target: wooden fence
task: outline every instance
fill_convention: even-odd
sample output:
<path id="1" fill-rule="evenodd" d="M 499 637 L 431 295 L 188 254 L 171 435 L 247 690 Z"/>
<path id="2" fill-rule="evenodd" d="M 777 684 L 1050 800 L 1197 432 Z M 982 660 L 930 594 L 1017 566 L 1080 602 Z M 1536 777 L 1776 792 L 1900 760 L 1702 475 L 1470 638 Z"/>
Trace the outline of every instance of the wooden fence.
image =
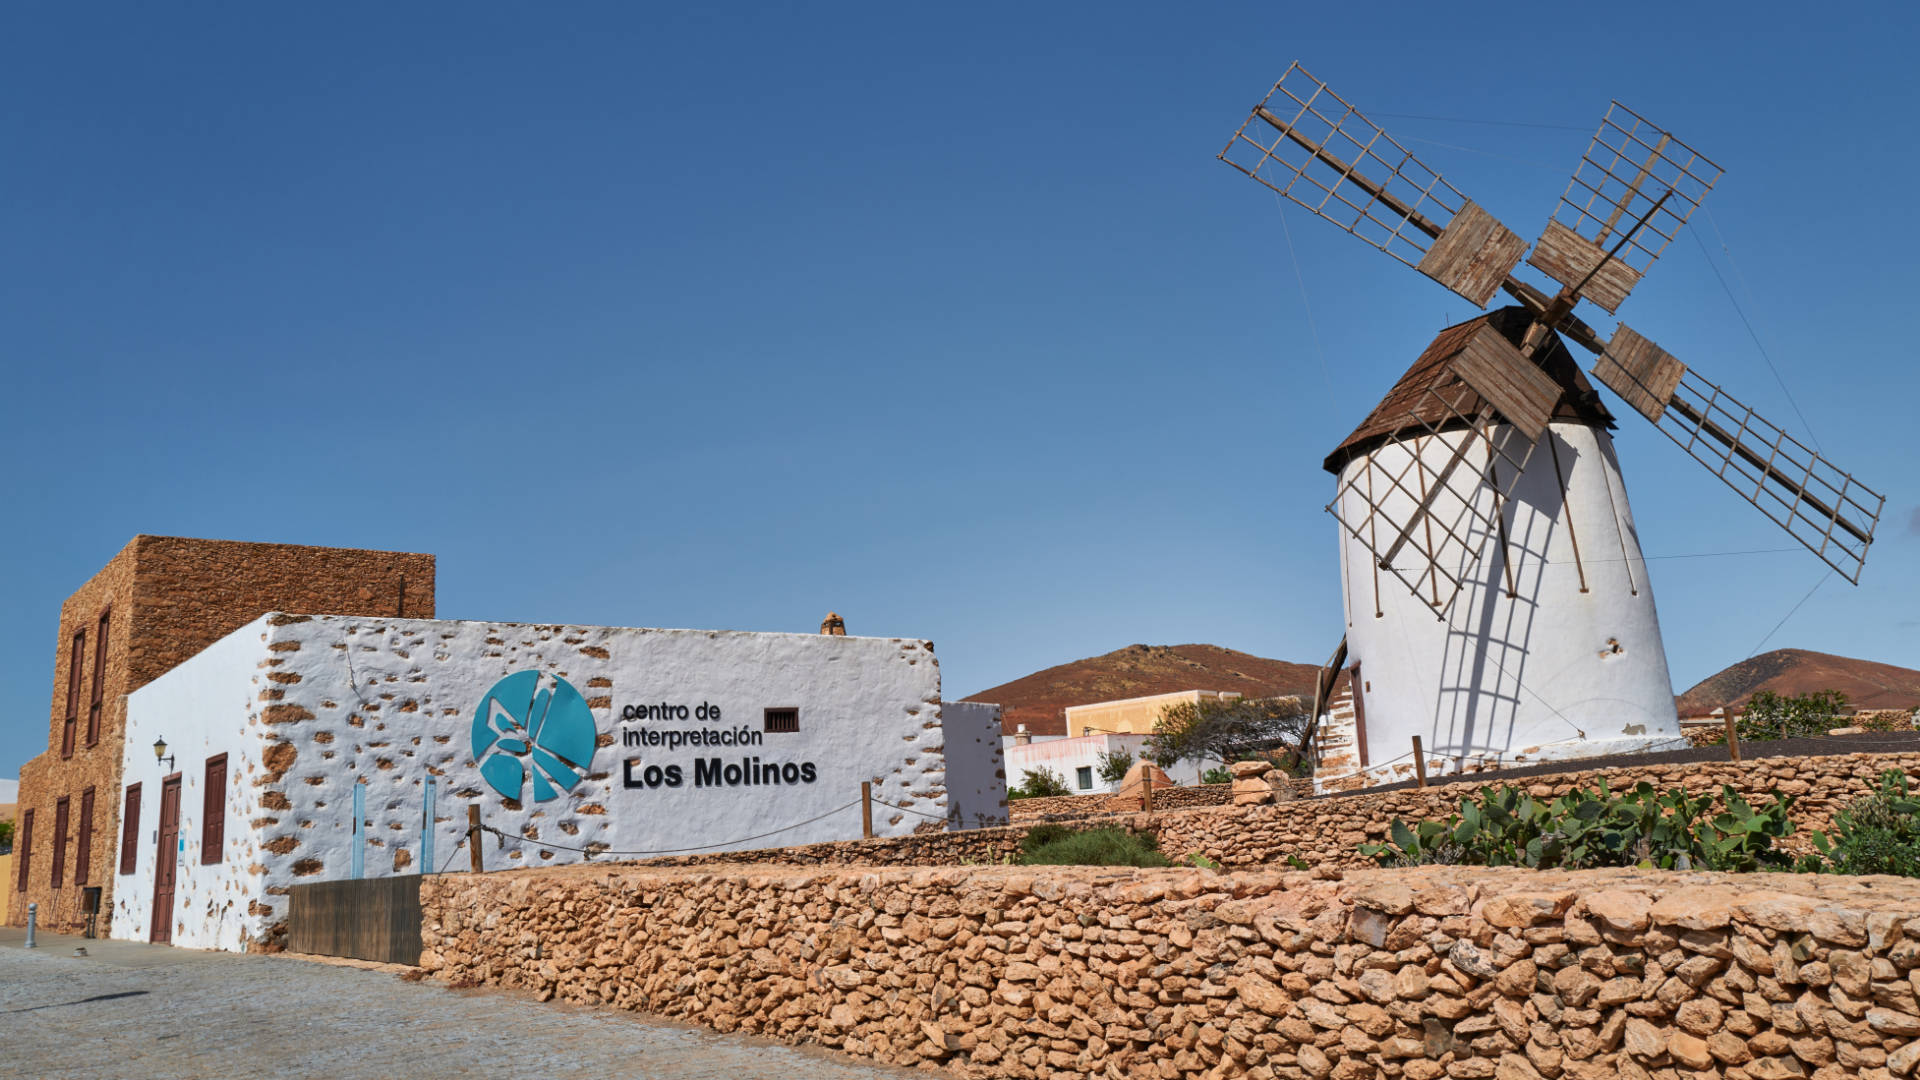
<path id="1" fill-rule="evenodd" d="M 420 875 L 399 876 L 302 884 L 291 886 L 288 927 L 291 952 L 348 957 L 372 961 L 417 965 L 421 949 Z"/>

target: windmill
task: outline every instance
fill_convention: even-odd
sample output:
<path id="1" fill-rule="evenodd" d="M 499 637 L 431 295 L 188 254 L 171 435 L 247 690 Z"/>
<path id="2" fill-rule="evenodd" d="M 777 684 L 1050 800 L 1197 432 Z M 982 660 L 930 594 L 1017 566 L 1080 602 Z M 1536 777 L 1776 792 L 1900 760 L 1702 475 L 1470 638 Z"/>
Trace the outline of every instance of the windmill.
<path id="1" fill-rule="evenodd" d="M 1348 632 L 1321 674 L 1313 722 L 1326 712 L 1341 671 L 1349 675 L 1352 763 L 1378 776 L 1412 768 L 1401 750 L 1417 744 L 1442 769 L 1467 769 L 1496 761 L 1585 757 L 1665 747 L 1680 735 L 1657 617 L 1612 440 L 1613 415 L 1575 363 L 1568 341 L 1597 356 L 1591 375 L 1845 579 L 1856 584 L 1885 500 L 1622 321 L 1606 340 L 1575 313 L 1582 299 L 1614 314 L 1723 173 L 1711 160 L 1618 102 L 1612 103 L 1531 252 L 1526 243 L 1295 62 L 1241 126 L 1218 157 L 1241 172 L 1483 308 L 1501 291 L 1515 302 L 1443 330 L 1376 407 L 1322 464 L 1339 479 L 1329 510 L 1339 522 Z M 1523 259 L 1557 286 L 1543 289 L 1514 276 Z"/>

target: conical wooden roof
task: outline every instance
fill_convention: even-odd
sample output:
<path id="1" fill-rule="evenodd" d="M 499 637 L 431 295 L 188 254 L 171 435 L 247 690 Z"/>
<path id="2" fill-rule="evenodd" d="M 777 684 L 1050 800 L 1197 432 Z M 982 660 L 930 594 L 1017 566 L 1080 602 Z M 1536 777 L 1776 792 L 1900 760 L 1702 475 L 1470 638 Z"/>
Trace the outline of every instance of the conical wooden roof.
<path id="1" fill-rule="evenodd" d="M 1425 392 L 1434 387 L 1450 398 L 1458 379 L 1449 364 L 1483 326 L 1490 326 L 1518 347 L 1532 319 L 1524 308 L 1510 305 L 1444 329 L 1358 427 L 1323 460 L 1324 469 L 1337 475 L 1348 462 L 1391 440 L 1427 434 L 1428 430 L 1409 414 L 1413 413 L 1437 427 L 1458 426 L 1446 409 Z M 1549 334 L 1549 341 L 1535 353 L 1534 362 L 1564 390 L 1551 416 L 1556 421 L 1571 421 L 1611 429 L 1615 421 L 1557 334 Z"/>

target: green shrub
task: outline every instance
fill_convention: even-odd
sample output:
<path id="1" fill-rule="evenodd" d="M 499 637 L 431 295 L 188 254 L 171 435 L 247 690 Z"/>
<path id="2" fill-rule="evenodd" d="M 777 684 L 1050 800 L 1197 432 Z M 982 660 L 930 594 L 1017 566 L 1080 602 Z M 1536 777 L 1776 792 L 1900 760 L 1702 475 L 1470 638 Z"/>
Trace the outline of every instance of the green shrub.
<path id="1" fill-rule="evenodd" d="M 1207 785 L 1227 784 L 1232 782 L 1233 777 L 1229 768 L 1223 766 L 1208 769 L 1203 772 L 1201 778 L 1202 784 Z"/>
<path id="2" fill-rule="evenodd" d="M 1017 861 L 1023 865 L 1076 865 L 1162 867 L 1173 865 L 1157 849 L 1157 843 L 1152 836 L 1110 827 L 1080 831 L 1056 825 L 1042 825 L 1031 828 L 1021 841 L 1022 852 Z"/>
<path id="3" fill-rule="evenodd" d="M 1800 865 L 1802 870 L 1861 875 L 1877 873 L 1920 878 L 1920 801 L 1910 796 L 1907 776 L 1897 769 L 1883 772 L 1875 792 L 1855 800 L 1835 814 L 1832 837 L 1818 830 L 1811 835 L 1817 855 L 1806 856 Z"/>
<path id="4" fill-rule="evenodd" d="M 1692 796 L 1677 788 L 1662 794 L 1643 781 L 1631 791 L 1615 795 L 1602 779 L 1597 792 L 1577 789 L 1549 802 L 1512 786 L 1481 788 L 1477 801 L 1462 798 L 1459 812 L 1442 820 L 1409 824 L 1397 818 L 1391 822 L 1388 842 L 1360 844 L 1360 851 L 1385 866 L 1444 864 L 1570 868 L 1625 866 L 1738 871 L 1792 868 L 1793 858 L 1773 845 L 1795 829 L 1787 814 L 1794 799 L 1775 794 L 1771 802 L 1757 809 L 1729 786 L 1722 789 L 1716 814 L 1713 795 Z"/>
<path id="5" fill-rule="evenodd" d="M 1824 736 L 1831 728 L 1842 725 L 1841 717 L 1848 712 L 1849 704 L 1846 695 L 1838 690 L 1817 691 L 1788 698 L 1765 690 L 1754 694 L 1736 722 L 1736 733 L 1742 742 Z"/>
<path id="6" fill-rule="evenodd" d="M 1134 755 L 1126 749 L 1103 751 L 1097 756 L 1095 771 L 1104 783 L 1117 784 L 1124 780 L 1127 773 L 1132 767 L 1135 761 Z"/>
<path id="7" fill-rule="evenodd" d="M 1022 784 L 1008 791 L 1009 799 L 1065 796 L 1072 794 L 1063 775 L 1043 766 L 1023 772 Z"/>
<path id="8" fill-rule="evenodd" d="M 1022 852 L 1030 851 L 1053 844 L 1075 834 L 1081 830 L 1064 825 L 1052 823 L 1044 823 L 1030 827 L 1021 839 Z"/>

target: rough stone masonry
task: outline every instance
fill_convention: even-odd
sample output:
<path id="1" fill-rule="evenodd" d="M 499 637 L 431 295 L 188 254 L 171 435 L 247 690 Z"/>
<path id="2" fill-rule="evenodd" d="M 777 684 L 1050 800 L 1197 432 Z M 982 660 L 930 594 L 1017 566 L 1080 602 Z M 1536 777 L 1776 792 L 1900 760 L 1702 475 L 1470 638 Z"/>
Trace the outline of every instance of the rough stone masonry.
<path id="1" fill-rule="evenodd" d="M 1001 867 L 920 869 L 576 867 L 425 879 L 422 966 L 444 981 L 524 989 L 538 998 L 604 1003 L 970 1077 L 1096 1077 L 1477 1080 L 1888 1078 L 1913 1074 L 1920 1052 L 1920 881 L 1612 870 L 1559 872 L 1453 867 L 1398 871 L 1229 872 Z"/>

